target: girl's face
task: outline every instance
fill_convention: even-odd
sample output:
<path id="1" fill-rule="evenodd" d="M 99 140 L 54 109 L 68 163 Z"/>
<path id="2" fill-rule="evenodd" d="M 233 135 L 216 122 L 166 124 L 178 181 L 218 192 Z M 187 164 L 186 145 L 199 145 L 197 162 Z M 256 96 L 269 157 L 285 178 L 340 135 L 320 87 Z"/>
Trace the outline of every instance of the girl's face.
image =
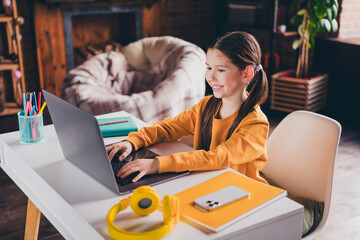
<path id="1" fill-rule="evenodd" d="M 246 84 L 242 80 L 242 71 L 238 67 L 233 64 L 229 58 L 216 49 L 209 49 L 207 52 L 206 64 L 207 68 L 206 73 L 206 79 L 208 83 L 212 88 L 213 92 L 213 95 L 217 98 L 240 99 L 246 88 Z"/>

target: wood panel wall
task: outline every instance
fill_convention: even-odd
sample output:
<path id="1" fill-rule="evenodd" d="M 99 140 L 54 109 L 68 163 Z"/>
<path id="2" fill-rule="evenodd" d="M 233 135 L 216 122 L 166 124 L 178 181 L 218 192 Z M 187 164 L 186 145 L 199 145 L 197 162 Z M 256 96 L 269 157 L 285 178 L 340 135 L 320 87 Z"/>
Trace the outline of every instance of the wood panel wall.
<path id="1" fill-rule="evenodd" d="M 34 11 L 35 34 L 37 50 L 40 86 L 41 88 L 60 96 L 61 94 L 62 83 L 67 71 L 66 66 L 65 43 L 63 23 L 63 20 L 60 8 L 50 6 L 46 4 L 35 2 Z"/>
<path id="2" fill-rule="evenodd" d="M 83 5 L 78 3 L 70 5 L 50 4 L 42 3 L 35 1 L 34 10 L 34 14 L 35 34 L 37 49 L 40 87 L 61 97 L 62 85 L 67 72 L 66 63 L 66 55 L 63 19 L 61 11 L 61 7 L 67 7 L 72 6 L 76 7 L 83 6 L 106 6 L 106 4 L 122 4 L 115 2 L 105 3 L 87 3 Z M 164 0 L 156 2 L 150 6 L 143 5 L 143 37 L 161 35 L 162 31 L 162 5 Z M 88 38 L 92 38 L 92 34 L 87 34 Z"/>

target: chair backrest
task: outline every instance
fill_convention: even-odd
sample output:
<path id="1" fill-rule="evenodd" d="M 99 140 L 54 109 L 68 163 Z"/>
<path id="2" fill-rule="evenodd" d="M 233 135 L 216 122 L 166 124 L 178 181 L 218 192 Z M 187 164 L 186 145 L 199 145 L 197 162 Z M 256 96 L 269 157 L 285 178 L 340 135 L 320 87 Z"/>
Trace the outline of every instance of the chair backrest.
<path id="1" fill-rule="evenodd" d="M 301 197 L 325 203 L 323 217 L 317 228 L 314 232 L 318 232 L 323 227 L 328 215 L 330 205 L 332 185 L 333 178 L 334 164 L 339 142 L 341 131 L 341 125 L 336 121 L 328 117 L 319 114 L 306 111 L 295 111 L 286 116 L 273 131 L 268 140 L 267 146 L 268 162 L 261 171 L 268 179 L 295 196 Z"/>

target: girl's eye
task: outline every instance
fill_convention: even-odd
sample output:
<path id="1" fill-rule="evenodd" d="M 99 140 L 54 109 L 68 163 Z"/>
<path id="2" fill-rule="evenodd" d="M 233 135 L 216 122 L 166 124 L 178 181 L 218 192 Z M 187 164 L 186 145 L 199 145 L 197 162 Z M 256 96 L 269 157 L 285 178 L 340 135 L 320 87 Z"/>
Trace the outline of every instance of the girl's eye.
<path id="1" fill-rule="evenodd" d="M 218 69 L 219 72 L 224 72 L 226 71 L 222 69 Z"/>
<path id="2" fill-rule="evenodd" d="M 211 67 L 208 67 L 205 69 L 210 70 L 211 70 Z"/>

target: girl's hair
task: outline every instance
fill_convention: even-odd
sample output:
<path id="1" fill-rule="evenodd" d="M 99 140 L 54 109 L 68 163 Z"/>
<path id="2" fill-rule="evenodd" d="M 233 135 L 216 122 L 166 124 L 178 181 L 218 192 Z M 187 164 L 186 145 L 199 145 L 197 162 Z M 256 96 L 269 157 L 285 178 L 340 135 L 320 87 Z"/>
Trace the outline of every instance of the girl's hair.
<path id="1" fill-rule="evenodd" d="M 239 31 L 235 31 L 226 34 L 215 41 L 208 49 L 217 49 L 230 59 L 233 64 L 237 66 L 240 70 L 244 70 L 248 65 L 254 68 L 254 78 L 252 79 L 247 88 L 249 94 L 247 98 L 241 106 L 234 121 L 229 130 L 226 139 L 230 138 L 230 137 L 243 118 L 253 111 L 256 104 L 261 104 L 266 101 L 268 93 L 268 83 L 265 71 L 261 67 L 259 71 L 255 70 L 257 66 L 261 63 L 261 50 L 259 45 L 254 36 L 248 33 Z M 198 149 L 210 150 L 209 149 L 211 141 L 213 117 L 221 103 L 221 99 L 217 99 L 213 95 L 206 104 L 203 114 Z"/>

